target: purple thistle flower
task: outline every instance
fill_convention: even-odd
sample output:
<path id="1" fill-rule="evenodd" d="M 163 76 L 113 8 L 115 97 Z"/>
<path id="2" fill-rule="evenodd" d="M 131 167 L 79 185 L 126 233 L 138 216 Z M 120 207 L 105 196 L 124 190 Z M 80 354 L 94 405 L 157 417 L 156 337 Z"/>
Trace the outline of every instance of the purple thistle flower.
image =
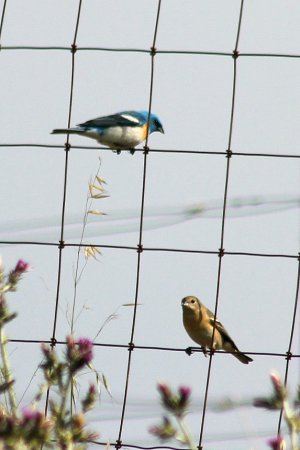
<path id="1" fill-rule="evenodd" d="M 184 412 L 188 405 L 190 396 L 191 394 L 191 390 L 189 387 L 185 386 L 180 386 L 178 389 L 179 396 L 178 405 L 179 409 L 182 409 L 183 413 Z"/>
<path id="2" fill-rule="evenodd" d="M 8 290 L 13 291 L 15 291 L 18 283 L 20 280 L 23 274 L 28 271 L 30 267 L 28 263 L 23 260 L 20 259 L 17 263 L 14 269 L 9 272 L 8 279 Z"/>
<path id="3" fill-rule="evenodd" d="M 271 438 L 267 440 L 267 444 L 269 445 L 272 450 L 284 450 L 285 448 L 285 443 L 284 439 L 280 436 L 276 436 L 276 437 Z"/>
<path id="4" fill-rule="evenodd" d="M 82 360 L 84 364 L 88 364 L 93 358 L 93 354 L 92 349 L 93 345 L 92 341 L 87 338 L 79 338 L 78 343 L 77 341 L 78 347 L 78 349 L 80 353 Z"/>
<path id="5" fill-rule="evenodd" d="M 24 260 L 20 259 L 17 263 L 15 267 L 14 271 L 20 274 L 21 274 L 28 271 L 30 267 L 29 263 L 25 262 Z"/>
<path id="6" fill-rule="evenodd" d="M 160 392 L 162 403 L 165 409 L 171 412 L 175 415 L 179 417 L 185 414 L 191 392 L 191 388 L 184 386 L 179 387 L 178 393 L 173 393 L 170 387 L 166 383 L 160 382 L 157 387 L 159 392 Z"/>
<path id="7" fill-rule="evenodd" d="M 77 371 L 77 370 L 90 363 L 93 358 L 93 354 L 92 350 L 93 344 L 91 340 L 87 338 L 79 338 L 76 344 L 72 336 L 67 336 L 67 359 L 70 364 L 70 368 L 71 372 Z"/>
<path id="8" fill-rule="evenodd" d="M 191 388 L 190 388 L 187 386 L 180 386 L 178 390 L 180 395 L 182 399 L 186 400 L 190 397 L 191 393 Z"/>
<path id="9" fill-rule="evenodd" d="M 40 411 L 36 410 L 26 407 L 22 408 L 23 423 L 32 422 L 39 422 L 45 416 Z"/>
<path id="10" fill-rule="evenodd" d="M 172 392 L 168 385 L 166 383 L 162 382 L 161 382 L 157 384 L 157 388 L 165 400 L 166 399 L 170 399 L 172 396 Z"/>

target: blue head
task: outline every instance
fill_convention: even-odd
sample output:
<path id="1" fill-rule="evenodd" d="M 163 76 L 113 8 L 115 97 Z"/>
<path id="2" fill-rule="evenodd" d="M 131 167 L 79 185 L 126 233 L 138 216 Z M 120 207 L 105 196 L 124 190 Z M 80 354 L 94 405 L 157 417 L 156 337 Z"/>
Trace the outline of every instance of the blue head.
<path id="1" fill-rule="evenodd" d="M 150 133 L 155 132 L 159 132 L 164 133 L 164 130 L 162 124 L 159 119 L 155 114 L 151 113 L 150 114 L 149 127 L 149 131 Z M 144 117 L 145 122 L 147 122 L 148 118 L 148 111 L 142 111 L 141 113 Z"/>
<path id="2" fill-rule="evenodd" d="M 164 130 L 162 124 L 159 119 L 155 114 L 151 113 L 150 115 L 149 126 L 149 133 L 155 132 L 159 132 L 164 133 Z M 133 112 L 129 112 L 136 117 L 140 122 L 142 124 L 146 124 L 148 120 L 148 111 L 139 111 Z"/>

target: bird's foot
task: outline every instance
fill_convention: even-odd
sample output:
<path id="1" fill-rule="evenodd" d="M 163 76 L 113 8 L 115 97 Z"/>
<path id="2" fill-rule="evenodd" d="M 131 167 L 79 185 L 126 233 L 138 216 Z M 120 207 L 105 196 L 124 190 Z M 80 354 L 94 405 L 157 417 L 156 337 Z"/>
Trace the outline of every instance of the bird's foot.
<path id="1" fill-rule="evenodd" d="M 193 352 L 193 351 L 192 347 L 187 347 L 185 350 L 186 353 L 190 356 Z"/>
<path id="2" fill-rule="evenodd" d="M 134 155 L 135 151 L 134 149 L 130 149 L 129 152 L 131 155 Z"/>

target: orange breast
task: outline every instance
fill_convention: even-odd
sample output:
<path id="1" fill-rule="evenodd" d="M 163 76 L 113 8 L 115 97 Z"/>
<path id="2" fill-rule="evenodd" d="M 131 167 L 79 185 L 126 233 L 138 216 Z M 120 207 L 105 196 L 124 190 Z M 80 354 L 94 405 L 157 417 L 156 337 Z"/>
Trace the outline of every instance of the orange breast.
<path id="1" fill-rule="evenodd" d="M 148 129 L 147 124 L 148 126 L 147 122 L 140 130 L 141 130 L 141 140 L 145 140 L 147 136 L 147 131 Z"/>

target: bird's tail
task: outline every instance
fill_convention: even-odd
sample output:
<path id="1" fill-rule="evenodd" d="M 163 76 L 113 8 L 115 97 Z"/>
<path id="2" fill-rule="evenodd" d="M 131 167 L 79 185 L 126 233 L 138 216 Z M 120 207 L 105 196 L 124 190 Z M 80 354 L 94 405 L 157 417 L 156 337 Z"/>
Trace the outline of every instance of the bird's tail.
<path id="1" fill-rule="evenodd" d="M 55 129 L 50 133 L 53 134 L 68 134 L 66 133 L 73 134 L 82 134 L 85 130 L 79 127 L 75 127 L 77 128 L 71 128 L 59 129 Z"/>
<path id="2" fill-rule="evenodd" d="M 238 350 L 232 353 L 238 360 L 244 364 L 248 364 L 248 363 L 253 361 L 253 359 Z"/>
<path id="3" fill-rule="evenodd" d="M 233 340 L 230 339 L 229 336 L 225 336 L 227 337 L 227 341 L 223 342 L 223 350 L 224 350 L 230 353 L 235 357 L 241 362 L 244 364 L 248 364 L 248 363 L 253 361 L 253 359 L 248 356 L 240 351 L 237 347 Z"/>

